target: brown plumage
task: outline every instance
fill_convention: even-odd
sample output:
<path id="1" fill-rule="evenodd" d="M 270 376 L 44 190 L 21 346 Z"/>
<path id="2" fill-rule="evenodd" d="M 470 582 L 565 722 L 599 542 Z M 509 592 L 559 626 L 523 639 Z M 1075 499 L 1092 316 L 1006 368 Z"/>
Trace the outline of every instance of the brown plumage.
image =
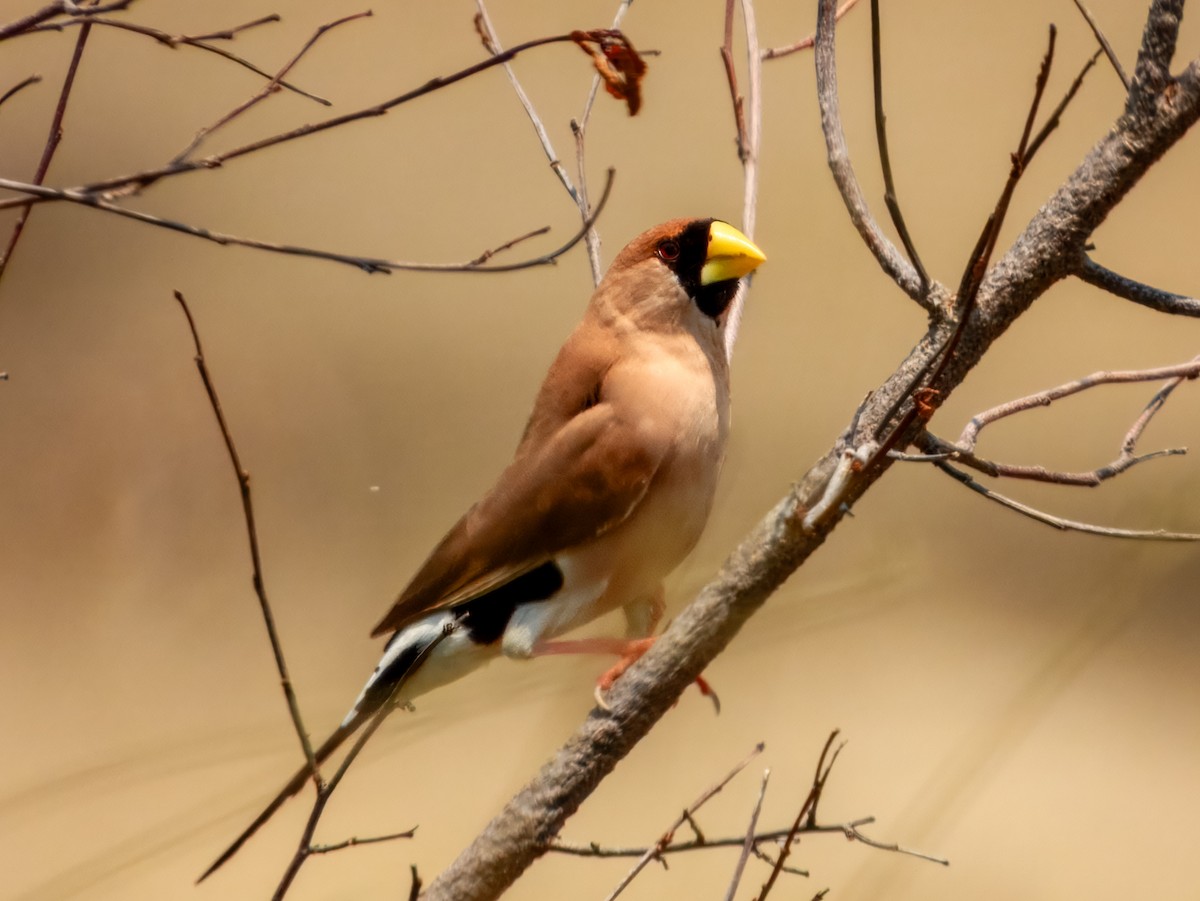
<path id="1" fill-rule="evenodd" d="M 618 254 L 547 374 L 514 457 L 493 488 L 450 529 L 372 633 L 393 633 L 380 663 L 340 727 L 318 750 L 321 761 L 385 704 L 405 702 L 502 654 L 512 657 L 606 649 L 627 657 L 608 676 L 610 681 L 641 650 L 662 609 L 661 583 L 698 541 L 710 509 L 728 432 L 729 392 L 723 321 L 740 279 L 765 259 L 761 251 L 741 233 L 721 221 L 677 219 L 643 233 Z M 558 641 L 558 636 L 605 613 L 623 608 L 628 626 L 626 639 Z M 306 781 L 303 768 L 201 878 L 209 876 Z"/>

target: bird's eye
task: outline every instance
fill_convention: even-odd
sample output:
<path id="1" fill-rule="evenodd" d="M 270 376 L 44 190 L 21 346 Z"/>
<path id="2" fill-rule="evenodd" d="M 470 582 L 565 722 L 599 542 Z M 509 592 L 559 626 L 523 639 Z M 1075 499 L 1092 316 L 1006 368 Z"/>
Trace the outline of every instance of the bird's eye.
<path id="1" fill-rule="evenodd" d="M 672 239 L 667 239 L 660 242 L 657 247 L 657 254 L 659 258 L 668 263 L 676 261 L 680 255 L 680 248 L 678 242 Z"/>

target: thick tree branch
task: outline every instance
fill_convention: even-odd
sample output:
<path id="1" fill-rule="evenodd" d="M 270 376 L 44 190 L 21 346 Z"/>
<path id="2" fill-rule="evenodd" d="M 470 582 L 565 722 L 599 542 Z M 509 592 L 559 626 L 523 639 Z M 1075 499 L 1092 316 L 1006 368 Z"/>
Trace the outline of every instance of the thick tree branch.
<path id="1" fill-rule="evenodd" d="M 867 454 L 865 463 L 851 466 L 835 501 L 805 529 L 808 509 L 822 500 L 831 474 L 848 451 L 856 452 L 864 436 L 886 432 L 888 417 L 898 415 L 918 373 L 927 372 L 953 327 L 936 320 L 893 374 L 871 394 L 845 434 L 743 540 L 726 561 L 717 576 L 682 613 L 650 651 L 617 682 L 608 695 L 609 711 L 594 710 L 576 733 L 429 888 L 428 899 L 494 899 L 546 850 L 568 817 L 669 709 L 682 692 L 733 638 L 748 618 L 823 542 L 842 517 L 892 464 L 886 453 Z M 990 347 L 1034 301 L 1075 268 L 1087 238 L 1155 162 L 1200 118 L 1200 95 L 1193 63 L 1163 103 L 1130 109 L 1098 143 L 1053 196 L 1039 210 L 1010 249 L 983 277 L 974 309 L 955 354 L 929 387 L 944 397 L 954 390 Z M 844 141 L 839 134 L 826 134 L 831 163 L 853 219 L 886 270 L 911 297 L 919 296 L 919 277 L 869 221 L 848 162 Z M 836 95 L 832 50 L 832 3 L 822 0 L 820 28 L 831 32 L 817 47 L 825 129 L 835 128 L 826 104 Z M 908 443 L 924 425 L 917 416 L 896 439 Z M 1156 3 L 1152 18 L 1167 4 Z"/>

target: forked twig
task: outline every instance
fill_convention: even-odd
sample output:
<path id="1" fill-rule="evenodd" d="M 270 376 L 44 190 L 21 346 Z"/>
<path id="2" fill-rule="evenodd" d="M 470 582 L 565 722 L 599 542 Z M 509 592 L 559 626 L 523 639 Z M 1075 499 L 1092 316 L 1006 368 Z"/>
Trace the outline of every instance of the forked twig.
<path id="1" fill-rule="evenodd" d="M 774 48 L 769 48 L 761 51 L 761 57 L 764 61 L 781 58 L 814 47 L 816 40 L 815 32 L 792 44 Z M 859 0 L 845 0 L 836 12 L 835 17 L 838 21 L 857 4 Z"/>
<path id="2" fill-rule="evenodd" d="M 748 755 L 731 769 L 723 778 L 706 789 L 660 837 L 654 845 L 646 849 L 633 867 L 607 897 L 605 901 L 612 901 L 617 898 L 650 861 L 656 859 L 663 849 L 671 844 L 675 832 L 706 803 L 717 794 L 756 757 L 764 751 L 765 745 L 760 742 Z"/>
<path id="3" fill-rule="evenodd" d="M 283 82 L 284 77 L 294 67 L 322 36 L 338 26 L 373 15 L 370 9 L 366 11 L 342 17 L 320 26 L 315 32 L 284 66 L 277 71 L 260 90 L 247 100 L 235 107 L 211 124 L 199 129 L 189 144 L 172 159 L 172 163 L 178 163 L 187 159 L 210 135 L 276 92 Z"/>

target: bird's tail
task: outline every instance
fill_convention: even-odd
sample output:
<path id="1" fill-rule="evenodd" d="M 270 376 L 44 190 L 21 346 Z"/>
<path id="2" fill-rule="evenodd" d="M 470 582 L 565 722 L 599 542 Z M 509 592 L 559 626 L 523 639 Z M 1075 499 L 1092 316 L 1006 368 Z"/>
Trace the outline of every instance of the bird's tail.
<path id="1" fill-rule="evenodd" d="M 197 885 L 217 870 L 232 857 L 259 828 L 265 824 L 286 801 L 298 792 L 311 777 L 310 768 L 307 763 L 297 771 L 280 791 L 249 825 L 196 880 Z M 314 752 L 315 762 L 320 765 L 370 717 L 366 715 L 356 715 L 349 718 L 330 735 Z"/>

